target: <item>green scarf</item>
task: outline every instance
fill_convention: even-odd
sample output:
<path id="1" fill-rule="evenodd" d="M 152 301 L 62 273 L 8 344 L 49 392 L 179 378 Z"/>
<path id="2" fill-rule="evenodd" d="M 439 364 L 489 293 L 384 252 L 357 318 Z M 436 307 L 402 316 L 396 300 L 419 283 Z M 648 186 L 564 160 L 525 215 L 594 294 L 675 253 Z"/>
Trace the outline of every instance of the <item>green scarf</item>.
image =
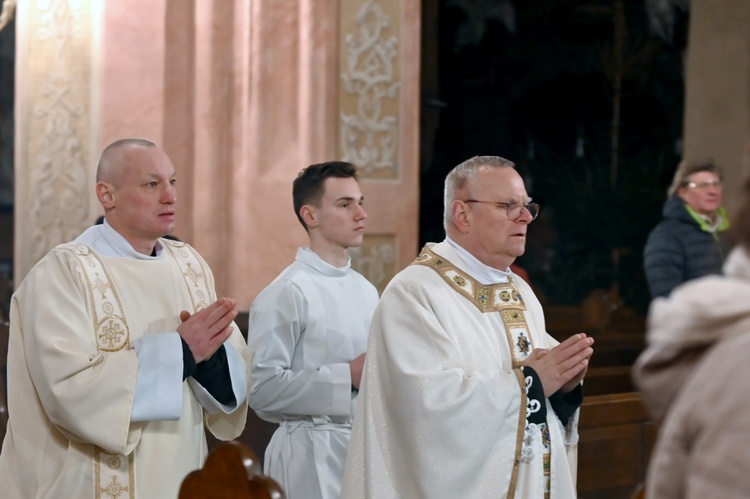
<path id="1" fill-rule="evenodd" d="M 689 206 L 685 204 L 686 209 L 691 216 L 699 225 L 702 231 L 711 233 L 717 241 L 718 239 L 717 233 L 725 231 L 729 228 L 729 221 L 726 215 L 726 211 L 724 207 L 720 207 L 717 211 L 717 215 L 719 222 L 717 225 L 713 226 L 707 221 L 705 217 L 697 213 Z"/>

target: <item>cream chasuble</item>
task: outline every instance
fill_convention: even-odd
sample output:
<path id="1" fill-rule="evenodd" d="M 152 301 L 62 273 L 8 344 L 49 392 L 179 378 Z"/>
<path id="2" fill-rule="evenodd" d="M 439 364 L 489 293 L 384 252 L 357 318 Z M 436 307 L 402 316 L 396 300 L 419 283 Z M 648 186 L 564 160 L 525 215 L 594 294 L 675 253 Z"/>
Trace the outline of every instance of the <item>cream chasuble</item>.
<path id="1" fill-rule="evenodd" d="M 549 348 L 558 343 L 546 333 L 541 305 L 523 279 L 510 275 L 512 282 L 482 285 L 468 273 L 456 251 L 446 242 L 426 247 L 414 263 L 391 280 L 377 308 L 370 333 L 368 354 L 346 469 L 342 498 L 398 498 L 453 499 L 457 497 L 488 498 L 576 498 L 577 411 L 565 428 L 546 399 L 547 419 L 540 425 L 527 424 L 527 416 L 538 409 L 526 393 L 527 380 L 518 364 L 533 348 Z"/>
<path id="2" fill-rule="evenodd" d="M 233 389 L 243 390 L 234 409 L 221 406 L 194 379 L 165 383 L 155 376 L 155 398 L 174 399 L 173 387 L 178 387 L 178 410 L 174 417 L 138 422 L 131 421 L 140 361 L 147 362 L 132 345 L 148 335 L 158 342 L 175 334 L 181 309 L 196 312 L 216 299 L 212 273 L 201 257 L 186 243 L 159 239 L 165 253 L 161 258 L 145 259 L 105 256 L 85 245 L 73 242 L 56 247 L 30 271 L 12 299 L 8 370 L 10 421 L 0 457 L 0 498 L 21 499 L 35 497 L 131 499 L 174 498 L 185 475 L 203 464 L 207 450 L 204 424 L 219 440 L 235 439 L 244 428 L 247 406 L 245 399 L 252 355 L 236 326 L 227 346 Z M 182 352 L 172 370 L 181 373 Z M 175 360 L 166 357 L 161 360 L 167 364 Z"/>

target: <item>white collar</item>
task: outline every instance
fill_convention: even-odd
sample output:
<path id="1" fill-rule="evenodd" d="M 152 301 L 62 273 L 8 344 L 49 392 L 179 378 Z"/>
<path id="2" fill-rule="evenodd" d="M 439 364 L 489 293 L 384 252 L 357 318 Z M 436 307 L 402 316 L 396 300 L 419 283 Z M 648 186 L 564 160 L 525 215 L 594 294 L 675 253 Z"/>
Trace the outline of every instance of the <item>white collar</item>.
<path id="1" fill-rule="evenodd" d="M 347 261 L 345 265 L 341 267 L 337 267 L 330 264 L 325 261 L 309 247 L 300 247 L 297 253 L 296 260 L 311 267 L 325 275 L 336 277 L 342 277 L 348 274 L 351 269 L 351 258 L 347 256 Z"/>
<path id="2" fill-rule="evenodd" d="M 472 254 L 447 236 L 445 240 L 455 251 L 462 262 L 467 273 L 482 284 L 491 284 L 504 282 L 508 282 L 508 277 L 511 271 L 507 268 L 505 271 L 496 269 L 485 264 L 480 261 Z"/>
<path id="3" fill-rule="evenodd" d="M 127 257 L 145 260 L 149 260 L 158 259 L 162 257 L 164 249 L 160 242 L 157 240 L 155 247 L 156 256 L 147 255 L 137 252 L 127 240 L 109 224 L 105 218 L 102 224 L 92 226 L 81 234 L 74 242 L 85 244 L 104 256 L 111 257 Z"/>

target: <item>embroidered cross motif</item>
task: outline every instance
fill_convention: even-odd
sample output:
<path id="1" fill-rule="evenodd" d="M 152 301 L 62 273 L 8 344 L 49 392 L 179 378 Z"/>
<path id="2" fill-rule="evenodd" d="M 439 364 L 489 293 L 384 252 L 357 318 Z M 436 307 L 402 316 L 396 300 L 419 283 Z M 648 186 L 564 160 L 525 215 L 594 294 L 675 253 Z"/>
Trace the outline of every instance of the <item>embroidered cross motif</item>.
<path id="1" fill-rule="evenodd" d="M 193 268 L 190 262 L 187 262 L 187 269 L 185 272 L 185 276 L 192 280 L 195 287 L 198 287 L 198 281 L 204 278 L 204 275 Z"/>
<path id="2" fill-rule="evenodd" d="M 488 290 L 485 288 L 480 288 L 478 297 L 478 301 L 484 306 L 486 305 L 488 296 Z"/>
<path id="3" fill-rule="evenodd" d="M 98 273 L 95 273 L 96 279 L 93 284 L 92 287 L 101 294 L 101 299 L 105 299 L 107 294 L 107 290 L 110 288 L 109 284 L 103 281 L 100 277 Z"/>
<path id="4" fill-rule="evenodd" d="M 128 487 L 119 483 L 116 476 L 111 476 L 112 479 L 110 483 L 108 483 L 106 488 L 100 488 L 101 492 L 105 493 L 107 495 L 112 498 L 117 498 L 128 491 Z"/>
<path id="5" fill-rule="evenodd" d="M 100 328 L 98 336 L 99 340 L 99 345 L 106 350 L 111 350 L 121 345 L 122 341 L 126 334 L 122 327 L 121 321 L 111 318 L 105 321 Z"/>
<path id="6" fill-rule="evenodd" d="M 459 275 L 457 275 L 453 277 L 454 282 L 458 285 L 462 287 L 465 287 L 467 282 L 466 279 Z"/>

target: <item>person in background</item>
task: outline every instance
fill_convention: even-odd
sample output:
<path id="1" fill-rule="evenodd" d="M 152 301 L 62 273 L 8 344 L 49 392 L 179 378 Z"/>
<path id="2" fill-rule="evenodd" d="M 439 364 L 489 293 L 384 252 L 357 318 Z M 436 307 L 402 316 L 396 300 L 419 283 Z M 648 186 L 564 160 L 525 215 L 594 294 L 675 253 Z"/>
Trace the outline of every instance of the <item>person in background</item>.
<path id="1" fill-rule="evenodd" d="M 723 175 L 720 167 L 711 162 L 697 162 L 685 160 L 680 163 L 668 192 L 668 198 L 664 206 L 660 223 L 649 234 L 644 250 L 644 269 L 652 298 L 669 295 L 674 288 L 687 281 L 709 274 L 719 274 L 727 251 L 725 232 L 730 225 L 722 204 L 722 185 Z"/>
<path id="2" fill-rule="evenodd" d="M 529 224 L 536 218 L 540 208 L 527 194 L 524 183 L 511 161 L 495 156 L 477 156 L 456 166 L 445 179 L 444 210 L 445 241 L 426 245 L 414 263 L 395 276 L 384 291 L 374 315 L 367 350 L 367 358 L 342 490 L 341 498 L 539 498 L 576 499 L 577 428 L 579 408 L 583 398 L 581 383 L 593 351 L 593 340 L 580 332 L 559 344 L 546 332 L 542 308 L 528 284 L 508 269 L 515 259 L 524 253 Z"/>
<path id="3" fill-rule="evenodd" d="M 7 371 L 9 422 L 0 457 L 0 498 L 19 499 L 45 497 L 85 499 L 98 497 L 175 498 L 185 475 L 201 467 L 207 454 L 206 427 L 218 439 L 231 440 L 241 435 L 246 419 L 251 354 L 233 320 L 237 313 L 235 300 L 216 297 L 213 277 L 207 264 L 190 245 L 162 238 L 174 229 L 177 203 L 176 172 L 167 154 L 150 140 L 129 138 L 116 141 L 103 150 L 96 173 L 96 195 L 105 212 L 104 223 L 90 227 L 72 242 L 57 246 L 32 268 L 12 297 Z"/>
<path id="4" fill-rule="evenodd" d="M 265 472 L 281 484 L 289 499 L 338 499 L 364 360 L 368 329 L 379 296 L 374 286 L 352 268 L 347 249 L 362 245 L 366 216 L 355 167 L 346 162 L 329 162 L 308 166 L 293 182 L 293 202 L 296 215 L 309 237 L 309 247 L 299 248 L 295 261 L 258 295 L 250 308 L 248 343 L 256 353 L 252 369 L 253 381 L 249 404 L 263 420 L 279 424 L 265 452 Z"/>
<path id="5" fill-rule="evenodd" d="M 647 323 L 646 348 L 634 365 L 633 376 L 648 414 L 660 428 L 656 444 L 652 454 L 646 481 L 646 497 L 651 499 L 750 498 L 750 475 L 747 464 L 750 459 L 750 422 L 746 417 L 750 388 L 743 380 L 750 378 L 750 363 L 746 360 L 750 347 L 750 186 L 750 177 L 744 183 L 740 204 L 728 238 L 737 245 L 730 251 L 723 267 L 723 275 L 709 275 L 689 282 L 674 290 L 669 297 L 652 301 Z"/>

